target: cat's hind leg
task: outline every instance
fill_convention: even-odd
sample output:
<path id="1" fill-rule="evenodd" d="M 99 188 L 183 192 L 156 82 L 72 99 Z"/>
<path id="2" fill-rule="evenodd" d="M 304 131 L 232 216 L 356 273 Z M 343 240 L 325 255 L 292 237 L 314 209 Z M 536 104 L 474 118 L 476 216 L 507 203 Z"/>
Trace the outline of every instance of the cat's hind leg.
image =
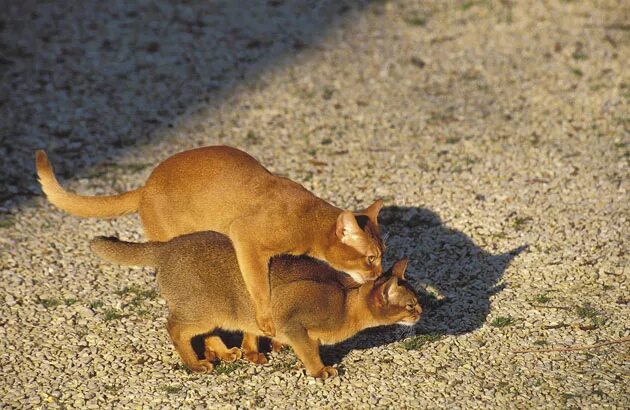
<path id="1" fill-rule="evenodd" d="M 194 350 L 191 343 L 191 339 L 195 336 L 206 332 L 208 328 L 204 328 L 202 323 L 189 323 L 179 322 L 169 316 L 166 327 L 170 337 L 176 350 L 183 362 L 191 371 L 201 373 L 209 372 L 213 370 L 213 365 L 209 360 L 205 359 L 200 360 Z"/>
<path id="2" fill-rule="evenodd" d="M 242 352 L 238 347 L 228 348 L 227 347 L 219 336 L 210 335 L 205 337 L 204 338 L 205 352 L 205 356 L 207 360 L 213 360 L 213 356 L 227 362 L 234 362 L 242 357 Z"/>
<path id="3" fill-rule="evenodd" d="M 249 361 L 258 364 L 263 364 L 267 363 L 267 359 L 264 354 L 259 352 L 258 345 L 258 338 L 256 335 L 249 333 L 244 333 L 241 348 L 242 348 L 244 357 Z"/>

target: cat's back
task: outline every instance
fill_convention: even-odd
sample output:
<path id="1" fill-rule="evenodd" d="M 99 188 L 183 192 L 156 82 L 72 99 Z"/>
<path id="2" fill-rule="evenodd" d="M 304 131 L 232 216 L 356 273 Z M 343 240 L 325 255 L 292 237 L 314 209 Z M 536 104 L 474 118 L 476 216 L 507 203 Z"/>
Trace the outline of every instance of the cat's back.
<path id="1" fill-rule="evenodd" d="M 272 259 L 271 265 L 272 301 L 274 312 L 280 321 L 297 320 L 305 326 L 319 328 L 332 328 L 336 327 L 345 310 L 345 301 L 347 289 L 344 274 L 333 269 L 325 263 L 306 256 L 292 256 L 284 255 Z"/>
<path id="2" fill-rule="evenodd" d="M 144 187 L 145 192 L 149 195 L 170 194 L 177 193 L 181 195 L 186 192 L 201 195 L 217 196 L 216 200 L 220 200 L 224 203 L 245 206 L 257 202 L 257 198 L 273 199 L 283 201 L 290 196 L 296 199 L 311 199 L 312 194 L 301 185 L 288 178 L 275 175 L 268 170 L 256 159 L 244 151 L 228 146 L 220 146 L 201 147 L 178 153 L 161 162 L 152 172 Z M 229 207 L 222 210 L 230 214 Z"/>
<path id="3" fill-rule="evenodd" d="M 231 241 L 227 236 L 213 231 L 204 231 L 178 236 L 168 241 L 161 248 L 157 257 L 158 279 L 168 286 L 175 287 L 183 286 L 182 292 L 188 288 L 202 285 L 206 287 L 219 282 L 213 278 L 218 275 L 223 278 L 225 283 L 236 285 L 232 272 L 238 266 Z"/>
<path id="4" fill-rule="evenodd" d="M 345 315 L 346 300 L 344 291 L 335 283 L 309 280 L 301 280 L 281 285 L 274 289 L 275 295 L 272 294 L 272 306 L 274 318 L 278 323 L 285 324 L 289 322 L 297 323 L 310 330 L 323 330 L 334 331 L 342 326 Z"/>
<path id="5" fill-rule="evenodd" d="M 238 265 L 232 243 L 228 237 L 220 233 L 209 231 L 205 231 L 179 236 L 169 241 L 161 249 L 158 259 L 158 272 L 157 277 L 161 294 L 167 301 L 170 308 L 180 311 L 184 310 L 192 316 L 201 311 L 212 311 L 218 314 L 224 312 L 228 313 L 234 309 L 249 310 L 249 298 Z"/>
<path id="6" fill-rule="evenodd" d="M 330 284 L 338 288 L 347 289 L 359 286 L 350 276 L 342 272 L 335 270 L 331 266 L 324 262 L 305 255 L 280 255 L 272 258 L 270 264 L 270 271 L 272 286 L 276 285 L 285 284 L 289 282 L 304 281 L 312 281 Z"/>
<path id="7" fill-rule="evenodd" d="M 241 150 L 226 146 L 208 146 L 178 153 L 159 164 L 150 175 L 143 188 L 143 200 L 140 211 L 144 221 L 161 226 L 163 230 L 169 233 L 168 237 L 189 232 L 211 230 L 229 234 L 230 225 L 235 219 L 260 212 L 278 201 L 277 195 L 282 202 L 286 202 L 290 195 L 280 195 L 283 187 L 292 185 L 272 174 L 254 158 Z"/>
<path id="8" fill-rule="evenodd" d="M 172 182 L 173 179 L 191 177 L 206 179 L 216 176 L 227 176 L 233 182 L 235 176 L 250 177 L 267 177 L 272 175 L 255 158 L 243 151 L 229 146 L 207 146 L 181 152 L 174 155 L 161 162 L 153 171 L 147 183 Z M 194 179 L 187 182 L 194 183 Z"/>
<path id="9" fill-rule="evenodd" d="M 178 262 L 187 264 L 189 268 L 192 266 L 200 266 L 205 264 L 211 260 L 215 263 L 226 264 L 228 265 L 235 262 L 234 251 L 231 240 L 225 235 L 212 231 L 202 231 L 183 235 L 174 238 L 165 243 L 158 256 L 158 262 L 161 264 L 167 264 L 173 262 Z"/>

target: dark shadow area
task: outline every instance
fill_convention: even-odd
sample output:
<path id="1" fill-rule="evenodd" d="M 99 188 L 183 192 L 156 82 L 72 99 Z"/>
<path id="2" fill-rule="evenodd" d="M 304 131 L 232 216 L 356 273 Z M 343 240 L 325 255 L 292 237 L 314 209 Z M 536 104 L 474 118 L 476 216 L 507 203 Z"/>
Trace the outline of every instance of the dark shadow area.
<path id="1" fill-rule="evenodd" d="M 34 150 L 40 148 L 47 150 L 61 178 L 82 177 L 88 168 L 106 159 L 113 160 L 143 145 L 163 139 L 178 118 L 188 115 L 197 108 L 220 104 L 235 86 L 244 80 L 253 81 L 265 70 L 290 62 L 292 56 L 316 46 L 320 38 L 333 27 L 368 6 L 368 1 L 308 0 L 223 0 L 127 2 L 49 0 L 26 0 L 17 2 L 3 1 L 0 19 L 0 149 L 0 205 L 11 207 L 40 192 L 34 173 Z"/>
<path id="2" fill-rule="evenodd" d="M 200 360 L 204 355 L 204 343 L 203 338 L 208 335 L 216 335 L 220 337 L 228 348 L 237 347 L 241 347 L 243 336 L 242 332 L 226 331 L 222 329 L 218 329 L 213 332 L 197 336 L 191 339 L 191 343 Z M 260 352 L 267 353 L 271 352 L 271 339 L 264 337 L 259 337 L 258 344 Z"/>
<path id="3" fill-rule="evenodd" d="M 384 236 L 388 236 L 385 268 L 388 269 L 395 258 L 403 256 L 404 250 L 410 259 L 406 275 L 409 282 L 418 293 L 424 311 L 420 321 L 413 327 L 395 325 L 364 330 L 354 337 L 336 345 L 321 347 L 322 360 L 327 364 L 339 363 L 351 350 L 361 350 L 393 343 L 418 334 L 456 335 L 474 331 L 484 324 L 490 310 L 490 297 L 503 289 L 501 278 L 514 258 L 528 248 L 525 244 L 508 253 L 494 255 L 477 246 L 467 235 L 444 225 L 439 216 L 426 208 L 416 207 L 385 207 L 379 216 Z M 237 332 L 217 331 L 228 347 L 239 346 L 243 335 Z M 193 345 L 200 357 L 203 353 L 203 339 L 199 336 L 193 339 Z M 261 338 L 261 351 L 270 352 L 268 339 Z M 439 291 L 439 297 L 430 291 L 432 286 Z"/>
<path id="4" fill-rule="evenodd" d="M 444 225 L 438 215 L 428 209 L 419 207 L 385 207 L 379 216 L 384 232 L 390 236 L 387 241 L 389 261 L 384 267 L 388 269 L 394 256 L 401 256 L 404 251 L 410 259 L 406 277 L 418 292 L 424 313 L 415 327 L 392 326 L 369 329 L 346 341 L 336 345 L 322 347 L 322 357 L 326 363 L 337 363 L 352 350 L 369 348 L 395 342 L 417 334 L 461 334 L 473 331 L 484 324 L 490 310 L 490 297 L 503 289 L 501 278 L 513 259 L 528 247 L 522 246 L 504 254 L 494 255 L 477 246 L 467 235 Z M 430 292 L 425 291 L 425 284 L 435 287 L 446 298 L 440 301 Z"/>

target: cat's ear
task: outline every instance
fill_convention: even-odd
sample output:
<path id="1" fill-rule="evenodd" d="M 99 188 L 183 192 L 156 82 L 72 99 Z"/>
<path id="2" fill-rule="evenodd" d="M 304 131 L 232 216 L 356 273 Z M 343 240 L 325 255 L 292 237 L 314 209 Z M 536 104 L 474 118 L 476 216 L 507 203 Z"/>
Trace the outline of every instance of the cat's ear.
<path id="1" fill-rule="evenodd" d="M 344 211 L 337 217 L 336 234 L 342 243 L 350 245 L 355 242 L 360 238 L 363 233 L 357 222 L 357 221 L 353 213 L 349 211 Z"/>
<path id="2" fill-rule="evenodd" d="M 394 277 L 385 282 L 386 283 L 382 286 L 381 293 L 381 298 L 384 303 L 385 304 L 389 303 L 389 301 L 393 296 L 395 294 L 398 287 L 398 278 Z"/>
<path id="3" fill-rule="evenodd" d="M 391 269 L 392 275 L 399 278 L 404 280 L 405 278 L 405 272 L 408 265 L 408 259 L 409 258 L 405 257 L 395 262 Z"/>
<path id="4" fill-rule="evenodd" d="M 373 224 L 378 225 L 378 215 L 384 204 L 382 200 L 378 199 L 371 205 L 368 208 L 361 211 L 357 212 L 357 214 L 366 215 L 370 220 Z"/>

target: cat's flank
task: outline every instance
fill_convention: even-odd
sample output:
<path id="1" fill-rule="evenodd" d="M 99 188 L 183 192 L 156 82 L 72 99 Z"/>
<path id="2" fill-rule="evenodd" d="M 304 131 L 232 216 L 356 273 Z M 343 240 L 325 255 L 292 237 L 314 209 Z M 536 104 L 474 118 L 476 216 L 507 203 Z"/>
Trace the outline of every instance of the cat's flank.
<path id="1" fill-rule="evenodd" d="M 185 365 L 194 371 L 202 372 L 212 370 L 215 358 L 231 361 L 241 358 L 241 351 L 236 348 L 228 349 L 218 336 L 205 335 L 205 358 L 199 360 L 191 345 L 191 337 L 208 333 L 217 328 L 246 332 L 242 351 L 249 360 L 255 361 L 259 354 L 253 335 L 262 335 L 255 321 L 255 308 L 246 290 L 231 241 L 224 235 L 214 232 L 200 232 L 178 237 L 166 242 L 131 243 L 103 237 L 95 238 L 91 244 L 93 251 L 104 259 L 121 264 L 155 266 L 161 295 L 167 302 L 169 310 L 167 329 L 175 347 Z M 324 378 L 338 374 L 336 368 L 324 366 L 319 355 L 319 345 L 337 343 L 366 328 L 397 323 L 412 326 L 419 318 L 421 310 L 414 292 L 404 280 L 405 260 L 398 261 L 391 269 L 377 280 L 352 288 L 344 287 L 346 275 L 334 270 L 324 263 L 305 256 L 298 257 L 285 255 L 272 258 L 270 263 L 272 316 L 277 327 L 276 340 L 291 346 L 310 374 L 315 377 Z"/>
<path id="2" fill-rule="evenodd" d="M 59 185 L 44 150 L 36 152 L 36 168 L 43 191 L 54 205 L 74 215 L 86 217 L 114 217 L 135 212 L 139 213 L 147 239 L 155 241 L 165 241 L 180 235 L 201 231 L 216 231 L 227 235 L 233 242 L 246 287 L 254 303 L 258 325 L 266 335 L 273 336 L 275 331 L 271 315 L 270 292 L 268 280 L 268 265 L 271 257 L 279 254 L 308 255 L 327 262 L 334 268 L 347 273 L 358 283 L 374 279 L 382 273 L 381 260 L 382 245 L 377 219 L 383 201 L 378 201 L 365 210 L 354 214 L 336 207 L 317 197 L 300 185 L 286 178 L 273 175 L 251 156 L 237 149 L 225 146 L 212 146 L 185 151 L 168 158 L 154 169 L 143 187 L 119 195 L 88 197 L 67 192 Z"/>

